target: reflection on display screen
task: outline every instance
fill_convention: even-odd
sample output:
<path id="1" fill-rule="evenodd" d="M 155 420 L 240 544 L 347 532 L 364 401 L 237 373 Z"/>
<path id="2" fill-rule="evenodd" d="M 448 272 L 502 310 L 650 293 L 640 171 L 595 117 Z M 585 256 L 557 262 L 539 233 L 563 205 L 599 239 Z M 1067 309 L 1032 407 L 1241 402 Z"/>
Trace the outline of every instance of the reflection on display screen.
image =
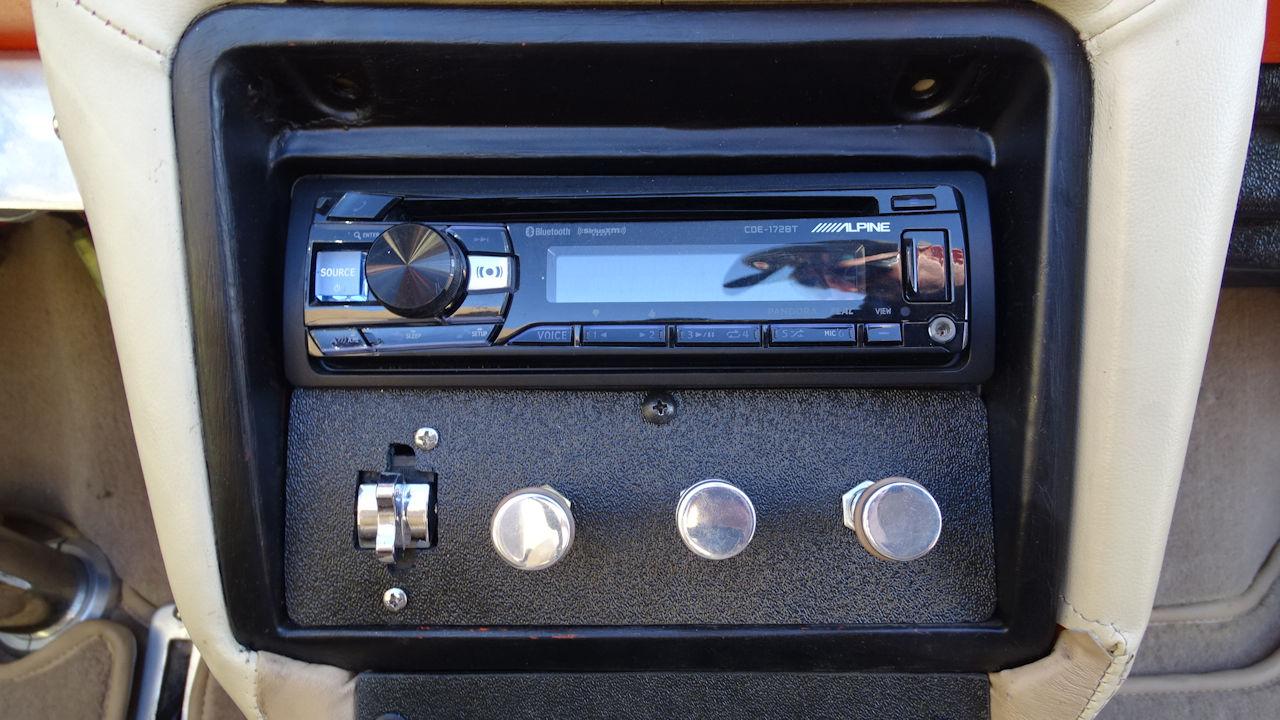
<path id="1" fill-rule="evenodd" d="M 548 247 L 548 301 L 555 303 L 638 303 L 840 301 L 860 300 L 866 293 L 866 251 L 863 242 L 843 240 L 799 245 L 710 244 L 706 245 L 559 246 Z"/>

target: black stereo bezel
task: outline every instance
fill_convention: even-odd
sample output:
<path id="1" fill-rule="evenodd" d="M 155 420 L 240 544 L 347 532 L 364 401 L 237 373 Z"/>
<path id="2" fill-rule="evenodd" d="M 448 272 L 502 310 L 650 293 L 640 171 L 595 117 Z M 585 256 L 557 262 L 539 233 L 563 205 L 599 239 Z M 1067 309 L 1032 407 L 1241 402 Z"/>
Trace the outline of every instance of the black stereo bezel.
<path id="1" fill-rule="evenodd" d="M 175 53 L 172 84 L 183 226 L 194 349 L 206 466 L 223 592 L 232 633 L 245 647 L 356 670 L 800 670 L 991 671 L 1026 663 L 1047 653 L 1057 632 L 1075 456 L 1091 103 L 1089 67 L 1079 38 L 1066 22 L 1034 5 L 947 4 L 849 7 L 472 8 L 326 5 L 230 6 L 213 10 L 189 27 Z M 994 241 L 997 328 L 994 374 L 978 389 L 988 411 L 997 588 L 997 613 L 984 624 L 928 626 L 802 626 L 306 628 L 292 622 L 285 607 L 282 562 L 285 444 L 291 388 L 284 369 L 280 307 L 290 187 L 301 176 L 317 174 L 737 174 L 975 170 L 986 180 Z M 944 81 L 938 94 L 912 95 L 912 82 L 925 75 Z"/>
<path id="2" fill-rule="evenodd" d="M 299 386 L 483 386 L 631 388 L 654 386 L 717 387 L 760 384 L 778 386 L 899 386 L 978 385 L 991 375 L 994 353 L 995 324 L 992 242 L 985 186 L 979 173 L 963 171 L 881 173 L 826 173 L 726 176 L 467 177 L 323 176 L 302 178 L 293 186 L 285 264 L 283 338 L 289 380 Z M 943 313 L 961 322 L 960 349 L 852 346 L 847 348 L 797 347 L 537 347 L 501 345 L 437 349 L 418 357 L 313 357 L 308 351 L 304 319 L 311 291 L 309 235 L 319 201 L 353 191 L 409 198 L 431 198 L 436 206 L 465 201 L 470 221 L 500 222 L 512 216 L 509 198 L 521 198 L 521 217 L 528 218 L 535 207 L 544 217 L 599 217 L 602 198 L 619 196 L 643 198 L 633 205 L 667 206 L 631 212 L 629 219 L 659 220 L 677 217 L 671 209 L 681 194 L 709 200 L 698 215 L 708 216 L 749 198 L 757 214 L 738 209 L 731 218 L 760 217 L 772 203 L 820 192 L 833 196 L 883 196 L 885 206 L 891 196 L 936 187 L 950 188 L 957 198 L 939 210 L 924 212 L 882 212 L 867 216 L 899 222 L 899 229 L 947 227 L 965 241 L 967 273 L 962 296 L 945 303 L 914 304 L 924 320 Z M 549 314 L 553 307 L 533 304 L 548 312 L 542 323 L 582 323 L 586 318 L 568 320 Z M 685 322 L 748 322 L 731 317 L 691 316 Z M 526 283 L 534 259 L 517 255 L 522 281 Z M 790 322 L 856 322 L 821 316 L 788 318 Z M 646 322 L 641 315 L 631 319 L 604 315 L 598 322 Z M 432 215 L 421 210 L 396 213 L 417 222 Z M 806 217 L 803 209 L 792 209 L 788 218 Z M 381 306 L 367 305 L 364 310 L 379 311 Z"/>

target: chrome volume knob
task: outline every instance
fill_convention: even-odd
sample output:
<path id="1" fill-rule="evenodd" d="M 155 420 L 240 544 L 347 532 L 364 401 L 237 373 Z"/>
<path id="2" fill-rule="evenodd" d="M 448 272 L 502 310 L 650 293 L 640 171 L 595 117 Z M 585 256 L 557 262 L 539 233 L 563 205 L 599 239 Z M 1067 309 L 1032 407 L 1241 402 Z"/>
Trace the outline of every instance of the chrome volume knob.
<path id="1" fill-rule="evenodd" d="M 750 498 L 739 488 L 723 480 L 709 479 L 697 483 L 687 488 L 681 493 L 676 512 L 678 532 L 686 546 L 695 554 L 711 560 L 722 560 L 734 557 L 746 549 L 753 537 L 756 525 L 756 514 Z"/>
<path id="2" fill-rule="evenodd" d="M 430 227 L 415 223 L 403 223 L 388 228 L 371 245 L 366 255 L 365 274 L 369 289 L 389 309 L 402 316 L 420 318 L 439 315 L 461 296 L 466 276 L 467 264 L 466 256 L 454 241 Z"/>
<path id="3" fill-rule="evenodd" d="M 843 523 L 855 532 L 858 540 L 868 552 L 879 559 L 906 562 L 922 557 L 932 550 L 940 537 L 942 516 L 938 504 L 926 488 L 916 481 L 903 477 L 890 477 L 879 481 L 862 483 L 845 493 L 842 499 Z"/>
<path id="4" fill-rule="evenodd" d="M 570 551 L 574 538 L 575 524 L 569 500 L 548 485 L 516 490 L 500 500 L 491 520 L 491 540 L 498 555 L 507 563 L 521 570 L 540 570 L 552 566 Z"/>

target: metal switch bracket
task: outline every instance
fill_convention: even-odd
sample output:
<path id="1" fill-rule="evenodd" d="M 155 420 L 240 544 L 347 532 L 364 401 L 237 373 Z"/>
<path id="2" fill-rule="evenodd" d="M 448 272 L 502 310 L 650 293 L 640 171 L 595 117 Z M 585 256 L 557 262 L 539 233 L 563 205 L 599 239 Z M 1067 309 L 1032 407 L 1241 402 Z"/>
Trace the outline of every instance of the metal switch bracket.
<path id="1" fill-rule="evenodd" d="M 373 549 L 379 562 L 392 566 L 417 550 L 431 547 L 434 543 L 434 504 L 431 484 L 427 482 L 406 482 L 402 472 L 379 472 L 377 482 L 365 482 L 360 485 L 356 501 L 355 515 L 358 546 L 363 549 Z"/>

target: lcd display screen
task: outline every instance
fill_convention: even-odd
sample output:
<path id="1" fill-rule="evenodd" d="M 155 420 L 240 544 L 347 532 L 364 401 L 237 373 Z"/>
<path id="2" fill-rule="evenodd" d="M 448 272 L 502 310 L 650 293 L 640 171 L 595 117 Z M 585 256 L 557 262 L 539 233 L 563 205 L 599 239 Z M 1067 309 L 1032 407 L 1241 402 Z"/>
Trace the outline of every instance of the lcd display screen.
<path id="1" fill-rule="evenodd" d="M 866 294 L 866 249 L 862 241 L 842 240 L 803 244 L 768 245 L 760 244 L 619 245 L 549 246 L 547 300 L 553 303 L 656 303 L 858 301 Z"/>

